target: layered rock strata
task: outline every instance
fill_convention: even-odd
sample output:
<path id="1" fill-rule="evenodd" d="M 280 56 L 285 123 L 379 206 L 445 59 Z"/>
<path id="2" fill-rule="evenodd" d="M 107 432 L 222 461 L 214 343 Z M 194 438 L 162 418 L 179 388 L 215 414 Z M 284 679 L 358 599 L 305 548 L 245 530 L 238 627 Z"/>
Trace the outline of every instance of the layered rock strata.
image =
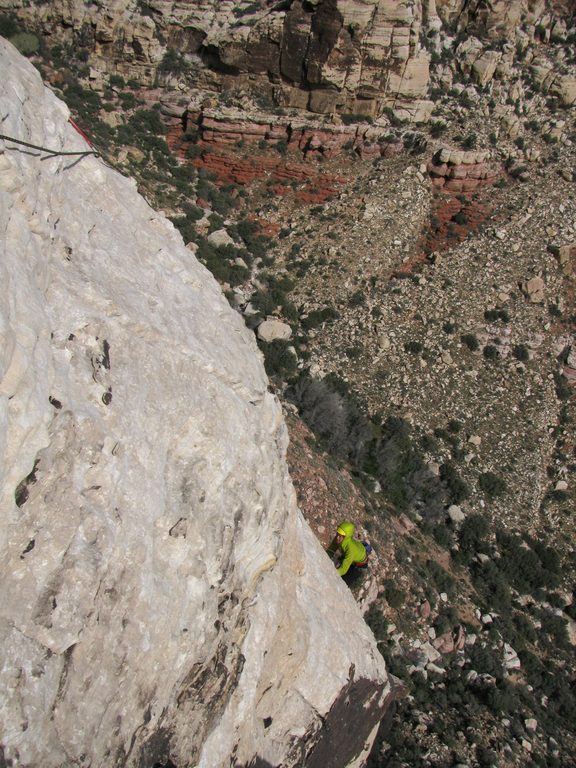
<path id="1" fill-rule="evenodd" d="M 360 757 L 390 698 L 390 688 L 382 660 L 352 598 L 298 512 L 285 463 L 286 432 L 279 406 L 270 392 L 253 336 L 229 307 L 214 280 L 185 247 L 171 224 L 148 206 L 128 180 L 91 155 L 54 155 L 5 139 L 0 144 L 0 321 L 1 571 L 0 632 L 4 660 L 0 674 L 0 738 L 2 763 L 24 766 L 149 766 L 171 762 L 174 766 L 321 765 L 345 765 Z M 52 150 L 83 153 L 89 148 L 67 121 L 69 111 L 41 84 L 37 71 L 0 39 L 2 135 Z"/>
<path id="2" fill-rule="evenodd" d="M 427 168 L 434 186 L 453 193 L 462 192 L 470 192 L 482 185 L 493 183 L 501 174 L 501 165 L 489 161 L 489 151 L 475 151 L 455 150 L 447 148 L 441 148 L 428 163 Z"/>
<path id="3" fill-rule="evenodd" d="M 197 124 L 202 142 L 208 145 L 233 145 L 239 142 L 254 144 L 262 142 L 272 146 L 283 143 L 290 149 L 297 150 L 305 156 L 319 157 L 330 159 L 342 153 L 346 149 L 355 151 L 361 158 L 388 156 L 392 153 L 391 144 L 384 140 L 388 133 L 380 127 L 368 125 L 364 122 L 358 125 L 320 125 L 307 121 L 299 121 L 286 118 L 271 119 L 269 115 L 252 115 L 248 118 L 244 112 L 228 110 L 223 113 L 213 110 L 204 110 L 200 113 L 188 112 L 187 121 Z"/>

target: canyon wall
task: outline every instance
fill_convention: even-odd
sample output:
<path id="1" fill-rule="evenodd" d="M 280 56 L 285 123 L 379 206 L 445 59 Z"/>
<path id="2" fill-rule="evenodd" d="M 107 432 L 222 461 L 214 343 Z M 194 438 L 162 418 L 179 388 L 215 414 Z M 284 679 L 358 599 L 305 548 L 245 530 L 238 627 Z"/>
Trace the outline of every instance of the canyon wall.
<path id="1" fill-rule="evenodd" d="M 47 47 L 63 43 L 85 52 L 86 61 L 94 73 L 119 74 L 147 86 L 155 83 L 187 93 L 198 87 L 221 91 L 245 89 L 270 106 L 303 109 L 319 115 L 348 114 L 378 117 L 390 110 L 417 122 L 428 118 L 433 107 L 429 94 L 431 83 L 430 62 L 452 55 L 456 35 L 476 40 L 482 72 L 502 59 L 500 48 L 508 46 L 506 61 L 512 57 L 519 38 L 533 40 L 536 33 L 546 39 L 566 31 L 566 25 L 574 14 L 573 4 L 563 0 L 465 3 L 461 0 L 416 0 L 410 3 L 393 0 L 290 0 L 284 3 L 267 0 L 204 0 L 198 3 L 172 2 L 165 0 L 105 0 L 96 4 L 74 3 L 63 0 L 35 5 L 23 0 L 0 0 L 0 10 L 13 11 L 43 38 Z"/>
<path id="2" fill-rule="evenodd" d="M 0 675 L 0 763 L 47 768 L 66 766 L 314 766 L 358 764 L 392 695 L 383 661 L 353 599 L 299 513 L 284 459 L 287 437 L 280 406 L 269 390 L 254 338 L 172 226 L 137 194 L 134 184 L 98 159 L 68 121 L 69 111 L 41 82 L 36 69 L 0 38 L 2 135 L 0 143 L 0 334 L 1 568 L 0 635 L 4 658 Z"/>

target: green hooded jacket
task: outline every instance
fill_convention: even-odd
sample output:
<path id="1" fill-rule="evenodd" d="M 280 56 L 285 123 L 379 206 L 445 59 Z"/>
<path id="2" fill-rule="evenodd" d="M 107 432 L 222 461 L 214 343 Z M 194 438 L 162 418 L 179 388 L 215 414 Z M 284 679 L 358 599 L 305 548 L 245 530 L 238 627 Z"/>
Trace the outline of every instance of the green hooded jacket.
<path id="1" fill-rule="evenodd" d="M 345 556 L 340 566 L 337 570 L 340 576 L 345 575 L 353 563 L 361 563 L 365 561 L 367 556 L 364 545 L 359 541 L 353 538 L 354 528 L 352 524 L 343 524 L 339 527 L 347 534 L 339 546 Z"/>

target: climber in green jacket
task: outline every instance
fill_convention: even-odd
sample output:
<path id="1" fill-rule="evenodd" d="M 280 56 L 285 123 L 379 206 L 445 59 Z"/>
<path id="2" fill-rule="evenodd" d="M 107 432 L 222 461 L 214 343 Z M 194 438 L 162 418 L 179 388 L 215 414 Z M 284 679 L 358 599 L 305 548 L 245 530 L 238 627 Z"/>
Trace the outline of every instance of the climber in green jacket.
<path id="1" fill-rule="evenodd" d="M 328 550 L 328 554 L 335 555 L 339 549 L 343 556 L 338 567 L 338 573 L 342 576 L 348 573 L 352 565 L 356 568 L 364 568 L 367 564 L 367 552 L 365 544 L 353 538 L 355 529 L 353 524 L 349 522 L 343 522 L 338 526 L 336 535 Z"/>

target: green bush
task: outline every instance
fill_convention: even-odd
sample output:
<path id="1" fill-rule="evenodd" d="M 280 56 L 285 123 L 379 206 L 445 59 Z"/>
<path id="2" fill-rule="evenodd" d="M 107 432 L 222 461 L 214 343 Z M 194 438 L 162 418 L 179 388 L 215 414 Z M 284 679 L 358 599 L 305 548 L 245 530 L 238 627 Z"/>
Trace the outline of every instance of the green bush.
<path id="1" fill-rule="evenodd" d="M 37 53 L 40 46 L 40 40 L 35 34 L 27 32 L 18 32 L 10 38 L 10 42 L 18 49 L 21 54 L 28 57 Z"/>
<path id="2" fill-rule="evenodd" d="M 405 343 L 404 347 L 407 352 L 414 354 L 419 354 L 423 349 L 423 344 L 418 341 L 413 340 Z"/>
<path id="3" fill-rule="evenodd" d="M 448 496 L 451 503 L 457 504 L 470 497 L 470 489 L 466 482 L 460 478 L 454 466 L 449 463 L 443 463 L 440 468 L 440 477 L 448 491 Z"/>
<path id="4" fill-rule="evenodd" d="M 404 590 L 397 587 L 390 580 L 386 580 L 384 595 L 389 606 L 394 609 L 400 609 L 404 604 L 406 596 Z"/>
<path id="5" fill-rule="evenodd" d="M 502 320 L 504 322 L 508 322 L 510 319 L 509 313 L 504 309 L 489 309 L 484 312 L 484 316 L 487 321 L 494 322 L 498 320 Z"/>
<path id="6" fill-rule="evenodd" d="M 493 361 L 499 359 L 499 353 L 498 348 L 494 345 L 488 344 L 483 349 L 483 356 L 488 360 Z"/>
<path id="7" fill-rule="evenodd" d="M 479 343 L 477 337 L 473 334 L 462 334 L 461 339 L 462 343 L 471 351 L 475 351 L 479 349 Z"/>
<path id="8" fill-rule="evenodd" d="M 334 320 L 339 318 L 339 313 L 331 307 L 325 307 L 322 309 L 314 310 L 307 315 L 307 317 L 303 318 L 301 322 L 302 328 L 307 331 L 319 326 L 325 322 Z"/>
<path id="9" fill-rule="evenodd" d="M 14 16 L 7 14 L 0 14 L 0 36 L 10 39 L 20 31 L 20 29 L 16 19 Z"/>
<path id="10" fill-rule="evenodd" d="M 161 74 L 174 74 L 176 75 L 185 73 L 189 71 L 190 67 L 181 52 L 173 48 L 168 48 L 165 53 L 162 60 L 158 66 L 157 71 Z"/>
<path id="11" fill-rule="evenodd" d="M 482 473 L 479 477 L 479 486 L 484 493 L 491 498 L 502 496 L 506 491 L 506 484 L 504 480 L 492 472 L 488 471 L 489 472 Z"/>
<path id="12" fill-rule="evenodd" d="M 109 78 L 109 82 L 110 86 L 123 88 L 125 85 L 125 80 L 121 75 L 117 74 L 111 74 Z"/>
<path id="13" fill-rule="evenodd" d="M 458 535 L 460 547 L 463 551 L 474 554 L 481 549 L 485 543 L 485 539 L 489 531 L 489 524 L 485 517 L 480 514 L 474 514 L 467 517 L 464 521 L 461 527 Z"/>
<path id="14" fill-rule="evenodd" d="M 365 302 L 365 295 L 362 290 L 358 290 L 349 297 L 348 304 L 351 307 L 357 307 L 363 305 Z"/>
<path id="15" fill-rule="evenodd" d="M 291 377 L 297 371 L 297 360 L 293 352 L 290 348 L 290 342 L 278 339 L 268 343 L 261 344 L 260 347 L 263 352 L 266 372 L 271 377 L 277 377 L 284 379 Z"/>
<path id="16" fill-rule="evenodd" d="M 477 144 L 477 134 L 470 134 L 464 138 L 462 142 L 462 148 L 469 150 L 476 148 Z"/>
<path id="17" fill-rule="evenodd" d="M 513 346 L 512 353 L 514 358 L 522 362 L 527 362 L 530 356 L 528 347 L 522 344 Z"/>

